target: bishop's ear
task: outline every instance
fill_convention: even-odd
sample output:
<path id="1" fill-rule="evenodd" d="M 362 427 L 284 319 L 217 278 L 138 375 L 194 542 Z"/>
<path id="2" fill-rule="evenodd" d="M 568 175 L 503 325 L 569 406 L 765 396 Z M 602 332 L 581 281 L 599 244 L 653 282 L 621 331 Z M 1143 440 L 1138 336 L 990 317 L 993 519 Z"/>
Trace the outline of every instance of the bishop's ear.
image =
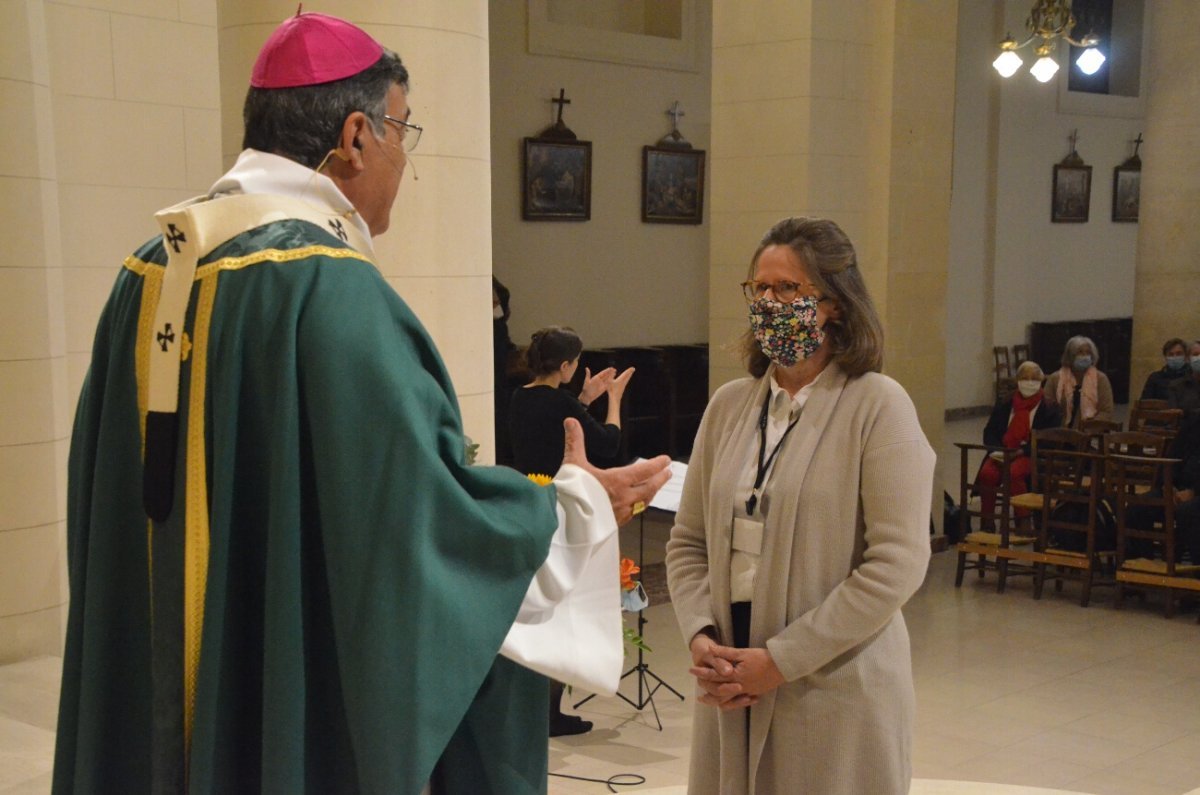
<path id="1" fill-rule="evenodd" d="M 361 138 L 368 123 L 366 115 L 359 110 L 346 117 L 338 137 L 338 151 L 344 155 L 343 159 L 358 171 L 364 169 Z"/>

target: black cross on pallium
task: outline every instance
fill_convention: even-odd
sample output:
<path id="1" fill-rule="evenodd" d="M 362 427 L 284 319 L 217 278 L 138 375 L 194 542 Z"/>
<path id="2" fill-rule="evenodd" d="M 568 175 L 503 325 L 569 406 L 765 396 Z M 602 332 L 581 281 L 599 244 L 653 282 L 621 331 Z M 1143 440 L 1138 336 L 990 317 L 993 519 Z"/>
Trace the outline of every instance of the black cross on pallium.
<path id="1" fill-rule="evenodd" d="M 340 219 L 333 219 L 328 222 L 333 230 L 342 241 L 348 241 L 348 236 Z"/>
<path id="2" fill-rule="evenodd" d="M 170 323 L 166 323 L 163 331 L 157 333 L 157 340 L 159 343 L 163 352 L 166 352 L 175 339 L 175 335 L 173 331 Z"/>
<path id="3" fill-rule="evenodd" d="M 182 230 L 178 229 L 176 225 L 172 223 L 168 227 L 169 234 L 166 239 L 172 246 L 176 254 L 180 252 L 179 243 L 188 241 Z"/>

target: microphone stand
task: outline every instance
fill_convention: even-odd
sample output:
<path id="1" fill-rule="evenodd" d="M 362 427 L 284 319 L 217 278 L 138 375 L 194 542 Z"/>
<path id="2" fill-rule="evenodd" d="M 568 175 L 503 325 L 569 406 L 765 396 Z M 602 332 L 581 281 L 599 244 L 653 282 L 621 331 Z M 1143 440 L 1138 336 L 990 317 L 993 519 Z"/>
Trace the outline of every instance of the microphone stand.
<path id="1" fill-rule="evenodd" d="M 639 647 L 637 651 L 637 664 L 619 677 L 622 681 L 626 678 L 636 674 L 638 686 L 636 702 L 619 691 L 615 694 L 640 712 L 648 705 L 652 708 L 659 731 L 663 731 L 663 726 L 653 697 L 659 689 L 664 687 L 681 700 L 685 700 L 684 696 L 651 670 L 649 664 L 644 661 L 644 650 Z M 639 566 L 644 560 L 644 527 L 645 511 L 639 517 Z M 646 623 L 644 609 L 638 611 L 637 631 L 639 636 L 644 638 L 643 630 Z M 596 694 L 591 694 L 573 705 L 577 709 L 583 704 L 594 698 Z M 654 679 L 653 685 L 647 680 Z"/>

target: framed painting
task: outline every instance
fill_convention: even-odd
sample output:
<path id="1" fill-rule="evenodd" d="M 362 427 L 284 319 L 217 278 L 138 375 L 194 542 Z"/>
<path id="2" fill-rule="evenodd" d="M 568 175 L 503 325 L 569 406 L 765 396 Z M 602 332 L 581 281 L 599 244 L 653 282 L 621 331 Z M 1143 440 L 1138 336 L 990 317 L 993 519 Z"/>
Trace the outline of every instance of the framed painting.
<path id="1" fill-rule="evenodd" d="M 649 223 L 702 224 L 705 166 L 705 152 L 701 150 L 643 146 L 642 221 Z"/>
<path id="2" fill-rule="evenodd" d="M 1131 168 L 1123 166 L 1114 167 L 1112 210 L 1112 222 L 1135 222 L 1139 221 L 1140 197 L 1140 168 Z"/>
<path id="3" fill-rule="evenodd" d="M 590 141 L 560 140 L 525 138 L 522 174 L 522 216 L 523 220 L 570 221 L 585 221 L 590 219 L 591 161 L 592 146 Z"/>
<path id="4" fill-rule="evenodd" d="M 1084 223 L 1088 221 L 1089 211 L 1092 167 L 1056 164 L 1053 168 L 1052 223 Z"/>

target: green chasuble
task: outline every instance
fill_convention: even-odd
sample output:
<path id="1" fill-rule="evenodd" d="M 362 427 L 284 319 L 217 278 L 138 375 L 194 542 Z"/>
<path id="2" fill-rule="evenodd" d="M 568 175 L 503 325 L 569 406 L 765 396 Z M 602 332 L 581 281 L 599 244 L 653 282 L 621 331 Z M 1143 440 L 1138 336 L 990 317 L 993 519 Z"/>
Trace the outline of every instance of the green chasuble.
<path id="1" fill-rule="evenodd" d="M 496 655 L 555 529 L 554 489 L 535 486 L 512 469 L 466 466 L 459 409 L 444 365 L 423 327 L 370 262 L 325 230 L 304 221 L 284 219 L 239 235 L 200 259 L 181 336 L 183 349 L 172 511 L 162 523 L 147 520 L 142 491 L 147 353 L 166 330 L 152 328 L 166 261 L 162 237 L 148 243 L 124 264 L 101 318 L 74 426 L 69 465 L 68 545 L 71 595 L 54 775 L 56 793 L 248 793 L 417 793 L 432 779 L 435 792 L 542 792 L 546 786 L 546 680 Z"/>

